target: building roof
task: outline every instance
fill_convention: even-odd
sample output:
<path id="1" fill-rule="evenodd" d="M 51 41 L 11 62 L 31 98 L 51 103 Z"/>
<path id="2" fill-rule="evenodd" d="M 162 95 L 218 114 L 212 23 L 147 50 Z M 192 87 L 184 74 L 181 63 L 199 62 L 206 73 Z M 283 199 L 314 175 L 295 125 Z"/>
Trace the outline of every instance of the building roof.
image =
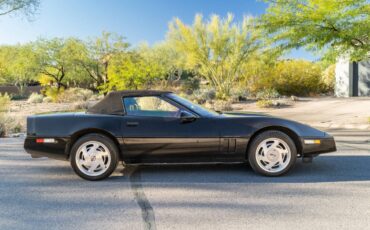
<path id="1" fill-rule="evenodd" d="M 121 91 L 115 91 L 111 92 L 100 101 L 96 104 L 87 110 L 88 113 L 101 114 L 123 114 L 124 110 L 122 100 L 123 97 L 138 96 L 157 96 L 169 93 L 171 93 L 170 91 L 150 90 L 125 90 Z"/>

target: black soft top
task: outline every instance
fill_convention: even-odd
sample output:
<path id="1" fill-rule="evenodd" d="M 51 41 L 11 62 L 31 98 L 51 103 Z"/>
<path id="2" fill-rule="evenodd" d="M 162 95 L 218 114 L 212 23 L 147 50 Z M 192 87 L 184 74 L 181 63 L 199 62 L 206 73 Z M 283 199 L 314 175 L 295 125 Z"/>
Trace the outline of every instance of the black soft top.
<path id="1" fill-rule="evenodd" d="M 87 110 L 87 113 L 98 114 L 113 114 L 122 115 L 124 112 L 123 104 L 122 99 L 123 97 L 138 96 L 158 96 L 169 93 L 173 93 L 169 91 L 149 90 L 124 90 L 122 91 L 117 91 L 111 92 L 100 101 L 96 104 Z"/>

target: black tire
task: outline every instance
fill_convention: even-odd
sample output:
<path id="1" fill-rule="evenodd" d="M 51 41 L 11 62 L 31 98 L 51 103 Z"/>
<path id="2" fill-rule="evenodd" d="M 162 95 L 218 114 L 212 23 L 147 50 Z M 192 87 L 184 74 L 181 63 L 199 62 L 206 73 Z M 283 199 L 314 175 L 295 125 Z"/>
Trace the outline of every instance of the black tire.
<path id="1" fill-rule="evenodd" d="M 265 176 L 269 176 L 273 177 L 276 176 L 280 176 L 287 173 L 288 172 L 294 167 L 297 157 L 297 148 L 293 140 L 286 134 L 280 131 L 273 130 L 269 130 L 261 133 L 255 137 L 252 141 L 248 151 L 248 160 L 252 168 L 255 172 Z M 285 142 L 288 146 L 290 150 L 291 156 L 289 161 L 287 165 L 281 171 L 275 172 L 271 172 L 267 171 L 263 168 L 257 163 L 257 147 L 265 140 L 269 139 L 270 138 L 276 138 L 281 140 Z"/>
<path id="2" fill-rule="evenodd" d="M 88 134 L 83 136 L 76 141 L 71 149 L 70 155 L 70 159 L 71 165 L 76 174 L 82 178 L 87 180 L 94 181 L 100 180 L 104 179 L 108 177 L 113 173 L 117 166 L 119 158 L 118 155 L 118 149 L 116 145 L 111 139 L 104 135 L 95 133 L 93 134 Z M 88 175 L 81 171 L 77 165 L 76 159 L 76 155 L 79 148 L 84 144 L 91 141 L 99 142 L 103 144 L 108 148 L 110 157 L 110 162 L 105 172 L 100 175 L 94 176 Z"/>

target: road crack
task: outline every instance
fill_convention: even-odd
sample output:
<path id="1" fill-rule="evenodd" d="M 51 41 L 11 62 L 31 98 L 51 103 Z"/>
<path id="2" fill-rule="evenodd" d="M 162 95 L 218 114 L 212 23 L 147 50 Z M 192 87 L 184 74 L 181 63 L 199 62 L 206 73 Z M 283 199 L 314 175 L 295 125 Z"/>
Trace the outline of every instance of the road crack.
<path id="1" fill-rule="evenodd" d="M 127 170 L 131 172 L 129 172 L 130 186 L 134 196 L 135 201 L 136 201 L 139 206 L 140 207 L 145 230 L 156 230 L 155 214 L 153 209 L 149 201 L 144 192 L 141 180 L 141 173 L 139 169 L 138 171 L 138 167 L 133 168 L 135 169 Z"/>

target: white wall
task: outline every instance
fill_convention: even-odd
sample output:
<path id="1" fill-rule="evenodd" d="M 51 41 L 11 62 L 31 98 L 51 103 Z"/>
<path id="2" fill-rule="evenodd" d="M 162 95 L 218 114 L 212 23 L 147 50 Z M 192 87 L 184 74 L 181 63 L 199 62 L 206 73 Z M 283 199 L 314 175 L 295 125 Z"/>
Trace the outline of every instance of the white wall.
<path id="1" fill-rule="evenodd" d="M 359 92 L 359 96 L 370 96 L 370 60 L 366 61 L 362 61 L 358 63 L 359 82 L 358 85 Z"/>
<path id="2" fill-rule="evenodd" d="M 342 97 L 349 97 L 350 95 L 350 73 L 352 76 L 352 64 L 347 60 L 349 59 L 341 58 L 337 61 L 335 71 L 336 82 L 335 83 L 335 96 Z"/>

